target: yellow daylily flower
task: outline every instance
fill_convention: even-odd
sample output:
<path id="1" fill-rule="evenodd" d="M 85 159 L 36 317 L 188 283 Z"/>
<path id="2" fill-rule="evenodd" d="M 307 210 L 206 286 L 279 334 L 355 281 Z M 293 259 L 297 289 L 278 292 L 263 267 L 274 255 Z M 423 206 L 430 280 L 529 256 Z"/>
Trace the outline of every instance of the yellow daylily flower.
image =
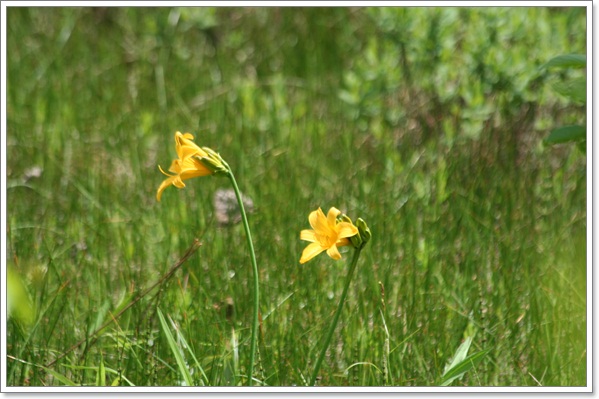
<path id="1" fill-rule="evenodd" d="M 303 251 L 300 261 L 301 264 L 305 263 L 324 251 L 332 258 L 336 260 L 341 259 L 341 255 L 338 250 L 338 247 L 352 245 L 349 238 L 359 233 L 356 226 L 349 222 L 337 222 L 337 216 L 341 213 L 336 207 L 331 207 L 326 217 L 320 207 L 309 214 L 309 221 L 313 230 L 302 230 L 300 234 L 300 239 L 311 242 Z"/>
<path id="2" fill-rule="evenodd" d="M 173 160 L 169 169 L 173 174 L 169 174 L 163 171 L 159 165 L 160 171 L 168 177 L 162 183 L 158 189 L 156 199 L 160 201 L 162 193 L 168 186 L 173 185 L 178 188 L 186 187 L 183 181 L 191 178 L 203 176 L 212 175 L 214 172 L 204 165 L 200 160 L 202 158 L 209 158 L 209 154 L 193 142 L 194 136 L 188 132 L 184 134 L 177 132 L 175 133 L 176 151 L 179 159 Z"/>

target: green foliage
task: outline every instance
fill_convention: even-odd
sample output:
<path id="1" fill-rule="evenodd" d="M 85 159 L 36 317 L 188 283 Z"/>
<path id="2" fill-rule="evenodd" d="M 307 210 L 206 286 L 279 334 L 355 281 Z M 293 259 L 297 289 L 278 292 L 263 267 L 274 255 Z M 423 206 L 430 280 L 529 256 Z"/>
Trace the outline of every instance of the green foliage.
<path id="1" fill-rule="evenodd" d="M 252 198 L 256 208 L 249 216 L 261 278 L 261 322 L 254 378 L 267 386 L 305 386 L 311 374 L 322 339 L 341 293 L 346 263 L 322 257 L 300 267 L 299 258 L 305 243 L 298 239 L 310 210 L 332 206 L 365 219 L 374 235 L 363 251 L 343 311 L 320 370 L 318 386 L 425 386 L 438 383 L 460 340 L 476 335 L 476 351 L 452 369 L 453 386 L 578 386 L 587 384 L 586 319 L 586 158 L 568 145 L 553 152 L 539 144 L 552 127 L 580 125 L 586 109 L 551 89 L 551 83 L 572 81 L 581 69 L 538 68 L 556 54 L 583 54 L 586 48 L 585 9 L 577 7 L 243 8 L 43 8 L 11 7 L 7 9 L 6 108 L 7 254 L 31 303 L 32 324 L 26 328 L 12 314 L 7 324 L 7 384 L 18 386 L 97 385 L 174 386 L 190 383 L 216 386 L 237 385 L 247 379 L 252 307 L 252 275 L 242 225 L 218 227 L 212 198 L 217 189 L 229 186 L 225 179 L 205 177 L 188 181 L 185 189 L 168 188 L 158 204 L 155 193 L 174 155 L 174 131 L 194 133 L 198 144 L 217 150 L 233 169 L 243 194 Z M 163 277 L 197 237 L 203 246 L 169 279 L 148 293 L 96 335 L 92 333 Z"/>
<path id="2" fill-rule="evenodd" d="M 544 141 L 547 144 L 551 145 L 561 143 L 572 142 L 577 143 L 578 147 L 582 152 L 586 152 L 586 124 L 582 125 L 577 125 L 565 126 L 553 129 Z M 585 76 L 570 77 L 566 80 L 557 81 L 553 83 L 553 89 L 558 93 L 574 103 L 585 105 L 587 96 L 586 91 L 587 85 Z M 560 70 L 579 69 L 586 68 L 586 56 L 579 54 L 568 54 L 554 57 L 542 66 L 545 68 L 556 68 Z"/>
<path id="3" fill-rule="evenodd" d="M 184 357 L 182 349 L 175 340 L 165 319 L 159 308 L 157 312 L 160 322 L 163 331 L 165 335 L 170 348 L 176 361 L 180 374 L 185 386 L 195 386 L 186 361 Z"/>
<path id="4" fill-rule="evenodd" d="M 549 144 L 554 144 L 567 142 L 572 141 L 586 141 L 586 129 L 584 126 L 574 125 L 572 126 L 565 126 L 558 128 L 554 129 L 550 134 L 544 141 Z"/>
<path id="5" fill-rule="evenodd" d="M 446 386 L 450 384 L 455 380 L 460 378 L 467 372 L 478 364 L 490 350 L 489 349 L 468 355 L 468 351 L 472 343 L 472 337 L 468 337 L 458 348 L 451 361 L 445 368 L 439 384 L 441 386 Z"/>
<path id="6" fill-rule="evenodd" d="M 564 69 L 569 68 L 577 68 L 579 69 L 586 68 L 586 55 L 580 54 L 568 54 L 564 55 L 560 55 L 553 58 L 541 66 L 547 68 L 555 67 Z"/>
<path id="7" fill-rule="evenodd" d="M 74 382 L 63 375 L 51 369 L 46 368 L 42 368 L 46 371 L 51 375 L 61 384 L 65 386 L 69 386 L 73 387 L 79 385 Z"/>
<path id="8" fill-rule="evenodd" d="M 8 318 L 13 318 L 19 322 L 25 328 L 30 327 L 36 319 L 36 311 L 32 302 L 29 294 L 21 278 L 12 266 L 6 268 L 7 294 L 7 314 Z"/>
<path id="9" fill-rule="evenodd" d="M 404 146 L 439 137 L 451 141 L 479 137 L 488 126 L 514 124 L 514 130 L 502 140 L 508 145 L 517 145 L 531 130 L 532 117 L 537 111 L 537 102 L 548 95 L 542 91 L 542 83 L 547 77 L 533 72 L 546 60 L 546 54 L 558 48 L 567 48 L 573 45 L 560 29 L 552 27 L 579 14 L 583 9 L 570 8 L 554 15 L 546 8 L 531 7 L 494 9 L 492 13 L 482 8 L 404 8 L 383 7 L 367 9 L 372 23 L 382 35 L 370 39 L 364 48 L 364 57 L 356 57 L 344 77 L 345 89 L 340 92 L 340 99 L 347 103 L 347 114 L 354 119 L 360 129 L 371 131 L 382 140 L 392 138 L 391 145 Z M 571 35 L 577 39 L 575 45 L 584 48 L 584 31 Z M 574 57 L 568 60 L 570 64 L 581 61 Z M 385 134 L 388 130 L 395 131 L 394 135 Z"/>

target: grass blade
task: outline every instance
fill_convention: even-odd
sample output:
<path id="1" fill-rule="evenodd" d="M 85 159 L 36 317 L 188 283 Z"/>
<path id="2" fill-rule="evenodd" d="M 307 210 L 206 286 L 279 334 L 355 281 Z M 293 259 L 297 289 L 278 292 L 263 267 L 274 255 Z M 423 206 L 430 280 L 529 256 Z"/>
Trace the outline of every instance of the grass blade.
<path id="1" fill-rule="evenodd" d="M 98 382 L 98 386 L 102 386 L 102 387 L 106 386 L 106 373 L 105 366 L 103 360 L 103 359 L 101 356 L 98 372 L 98 377 L 99 381 Z"/>
<path id="2" fill-rule="evenodd" d="M 188 343 L 182 333 L 178 330 L 177 331 L 177 338 L 187 350 L 193 359 L 195 364 L 198 368 L 204 380 L 205 381 L 201 381 L 206 385 L 209 385 L 209 381 L 208 378 L 199 361 L 191 349 L 190 345 Z"/>
<path id="3" fill-rule="evenodd" d="M 450 370 L 465 359 L 468 351 L 472 342 L 472 337 L 468 337 L 458 348 L 451 362 L 445 367 L 444 371 L 444 375 Z"/>
<path id="4" fill-rule="evenodd" d="M 181 376 L 185 382 L 187 386 L 194 386 L 193 381 L 190 373 L 188 369 L 182 353 L 174 338 L 166 321 L 160 309 L 157 309 L 157 311 L 163 331 L 164 331 L 167 341 L 176 360 Z"/>
<path id="5" fill-rule="evenodd" d="M 130 386 L 137 386 L 121 373 L 114 369 L 107 367 L 104 364 L 103 368 L 105 374 L 108 373 L 116 376 L 111 386 L 120 386 L 120 381 L 124 381 Z M 77 366 L 66 364 L 62 364 L 62 366 L 72 369 L 77 370 L 91 370 L 99 372 L 99 367 L 91 366 Z M 44 369 L 49 370 L 49 369 L 43 366 L 32 364 L 37 367 L 40 367 Z"/>
<path id="6" fill-rule="evenodd" d="M 452 366 L 444 372 L 440 384 L 442 386 L 447 386 L 456 379 L 461 377 L 468 371 L 476 366 L 484 357 L 490 350 L 488 349 L 473 354 L 468 356 L 460 362 L 456 362 L 457 356 L 451 364 Z M 458 350 L 459 352 L 463 345 L 463 344 Z"/>
<path id="7" fill-rule="evenodd" d="M 45 367 L 41 367 L 59 381 L 66 386 L 77 386 L 79 385 L 69 379 L 65 376 L 51 369 Z"/>

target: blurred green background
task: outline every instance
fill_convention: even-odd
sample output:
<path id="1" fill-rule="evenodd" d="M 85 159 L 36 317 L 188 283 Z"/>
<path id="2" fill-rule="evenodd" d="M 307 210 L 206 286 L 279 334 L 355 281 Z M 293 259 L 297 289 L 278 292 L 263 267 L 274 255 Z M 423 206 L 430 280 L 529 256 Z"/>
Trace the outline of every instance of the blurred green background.
<path id="1" fill-rule="evenodd" d="M 251 269 L 242 226 L 218 226 L 211 197 L 218 188 L 229 188 L 227 180 L 213 177 L 189 180 L 185 189 L 168 188 L 158 204 L 154 194 L 174 156 L 174 131 L 194 133 L 198 144 L 216 149 L 232 167 L 242 191 L 255 202 L 250 220 L 260 271 L 262 324 L 256 377 L 267 386 L 305 386 L 341 291 L 349 253 L 338 263 L 323 255 L 300 267 L 298 258 L 306 244 L 298 239 L 312 209 L 335 206 L 353 218 L 363 217 L 374 235 L 362 255 L 341 320 L 320 373 L 319 386 L 426 386 L 439 384 L 445 368 L 464 339 L 473 338 L 470 353 L 490 350 L 480 363 L 451 384 L 461 386 L 571 386 L 587 384 L 586 321 L 586 154 L 569 145 L 545 147 L 541 141 L 553 127 L 585 121 L 585 107 L 560 96 L 551 87 L 584 71 L 551 71 L 539 67 L 557 54 L 586 53 L 586 8 L 577 7 L 531 7 L 198 8 L 41 8 L 9 7 L 7 11 L 7 255 L 11 309 L 7 328 L 7 385 L 182 385 L 183 373 L 157 314 L 157 307 L 165 315 L 195 385 L 245 384 L 252 308 Z M 95 335 L 94 331 L 169 270 L 197 236 L 204 245 L 176 274 L 136 303 L 112 324 Z M 82 339 L 84 343 L 50 364 Z"/>

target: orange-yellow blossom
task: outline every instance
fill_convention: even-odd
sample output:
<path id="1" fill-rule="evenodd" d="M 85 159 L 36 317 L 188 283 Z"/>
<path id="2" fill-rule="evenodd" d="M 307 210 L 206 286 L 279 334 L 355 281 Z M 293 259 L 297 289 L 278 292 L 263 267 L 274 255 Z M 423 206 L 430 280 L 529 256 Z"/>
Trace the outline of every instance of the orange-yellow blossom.
<path id="1" fill-rule="evenodd" d="M 178 188 L 186 187 L 183 181 L 191 178 L 210 175 L 214 173 L 201 162 L 200 158 L 208 157 L 207 153 L 193 142 L 194 136 L 189 133 L 183 134 L 177 131 L 175 134 L 176 150 L 178 158 L 173 161 L 169 169 L 173 174 L 169 174 L 163 171 L 159 165 L 160 171 L 168 177 L 162 183 L 158 189 L 156 199 L 160 201 L 162 193 L 168 186 L 173 185 Z"/>
<path id="2" fill-rule="evenodd" d="M 349 222 L 337 222 L 337 216 L 341 213 L 336 207 L 331 207 L 326 217 L 320 207 L 309 214 L 309 221 L 313 230 L 302 230 L 300 234 L 300 239 L 311 242 L 303 251 L 300 261 L 301 264 L 305 263 L 324 251 L 332 258 L 336 260 L 341 259 L 341 255 L 338 250 L 338 247 L 352 245 L 348 238 L 359 233 L 356 226 Z"/>

